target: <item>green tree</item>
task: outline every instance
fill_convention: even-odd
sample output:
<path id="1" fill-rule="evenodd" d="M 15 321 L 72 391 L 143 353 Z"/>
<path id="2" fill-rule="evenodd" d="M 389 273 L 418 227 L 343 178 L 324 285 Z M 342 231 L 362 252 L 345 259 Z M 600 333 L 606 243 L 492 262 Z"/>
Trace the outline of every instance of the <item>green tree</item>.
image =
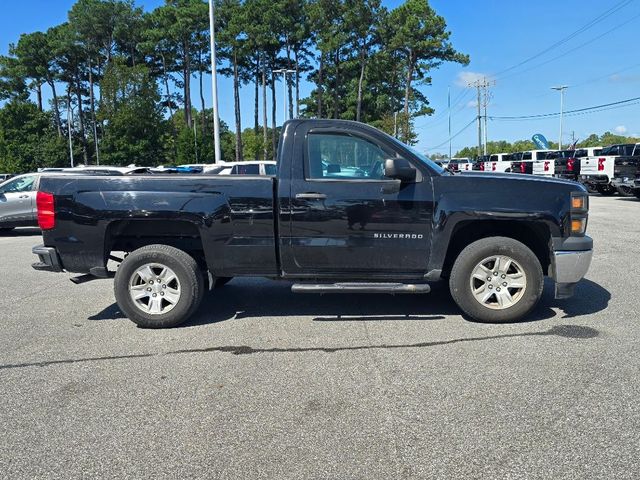
<path id="1" fill-rule="evenodd" d="M 113 57 L 105 72 L 102 84 L 102 101 L 98 113 L 99 119 L 105 122 L 107 126 L 102 142 L 103 158 L 107 164 L 125 165 L 134 163 L 138 165 L 156 165 L 165 161 L 164 135 L 166 131 L 166 123 L 163 118 L 157 85 L 144 64 L 131 67 L 117 57 Z"/>
<path id="2" fill-rule="evenodd" d="M 446 21 L 432 9 L 427 0 L 407 0 L 402 5 L 391 11 L 388 20 L 387 30 L 393 32 L 388 39 L 387 48 L 400 54 L 405 72 L 404 86 L 403 119 L 403 130 L 400 137 L 405 141 L 409 141 L 410 117 L 433 113 L 425 99 L 416 97 L 413 87 L 414 83 L 431 84 L 431 78 L 427 76 L 428 72 L 438 67 L 444 62 L 455 62 L 465 65 L 469 64 L 469 57 L 456 51 L 450 41 L 450 33 L 447 29 Z M 411 113 L 411 102 L 412 98 L 416 102 Z"/>
<path id="3" fill-rule="evenodd" d="M 19 174 L 34 171 L 43 167 L 58 167 L 68 165 L 65 140 L 57 136 L 50 112 L 41 112 L 35 103 L 16 100 L 12 100 L 0 108 L 0 171 Z"/>

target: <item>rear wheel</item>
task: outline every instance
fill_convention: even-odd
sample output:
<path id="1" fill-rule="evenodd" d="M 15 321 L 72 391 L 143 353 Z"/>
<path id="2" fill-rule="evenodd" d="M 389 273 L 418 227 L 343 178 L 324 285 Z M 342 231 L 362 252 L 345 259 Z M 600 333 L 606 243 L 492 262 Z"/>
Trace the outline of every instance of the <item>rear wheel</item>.
<path id="1" fill-rule="evenodd" d="M 634 196 L 634 192 L 632 188 L 627 186 L 619 186 L 617 189 L 619 194 L 622 196 L 627 197 L 632 197 Z"/>
<path id="2" fill-rule="evenodd" d="M 136 250 L 127 256 L 120 265 L 115 275 L 114 284 L 115 297 L 118 305 L 128 318 L 142 328 L 168 328 L 177 326 L 185 322 L 197 309 L 202 299 L 204 291 L 203 276 L 195 260 L 184 251 L 165 245 L 149 245 Z"/>
<path id="3" fill-rule="evenodd" d="M 454 263 L 449 282 L 452 296 L 460 308 L 471 317 L 482 322 L 498 323 L 515 321 L 523 317 L 533 309 L 540 299 L 543 289 L 543 273 L 539 260 L 527 246 L 513 239 L 505 237 L 492 237 L 479 240 L 466 247 L 460 254 Z"/>
<path id="4" fill-rule="evenodd" d="M 616 191 L 616 189 L 612 186 L 608 184 L 606 185 L 598 185 L 596 188 L 598 192 L 599 193 L 604 196 L 611 196 L 615 195 Z"/>

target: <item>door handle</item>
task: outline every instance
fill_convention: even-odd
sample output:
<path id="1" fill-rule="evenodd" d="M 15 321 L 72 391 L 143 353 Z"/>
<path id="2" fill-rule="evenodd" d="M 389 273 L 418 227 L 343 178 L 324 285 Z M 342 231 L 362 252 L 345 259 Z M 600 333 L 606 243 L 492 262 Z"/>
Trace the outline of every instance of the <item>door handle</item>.
<path id="1" fill-rule="evenodd" d="M 382 194 L 395 194 L 399 193 L 400 189 L 400 183 L 399 181 L 395 181 L 384 185 L 381 187 L 380 192 Z"/>
<path id="2" fill-rule="evenodd" d="M 323 200 L 327 198 L 327 195 L 319 193 L 309 192 L 306 193 L 299 193 L 295 195 L 296 200 L 297 199 L 302 199 L 319 200 Z"/>
<path id="3" fill-rule="evenodd" d="M 27 195 L 21 195 L 17 198 L 21 199 L 25 199 L 30 197 Z"/>

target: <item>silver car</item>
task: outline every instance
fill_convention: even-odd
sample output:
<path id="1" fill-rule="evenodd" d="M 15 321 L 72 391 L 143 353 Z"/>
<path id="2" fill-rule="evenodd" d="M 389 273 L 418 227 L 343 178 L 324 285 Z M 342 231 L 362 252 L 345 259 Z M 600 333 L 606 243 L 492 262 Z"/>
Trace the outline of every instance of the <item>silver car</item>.
<path id="1" fill-rule="evenodd" d="M 25 174 L 10 179 L 0 184 L 0 232 L 7 231 L 20 226 L 37 226 L 37 222 L 35 204 L 37 174 Z"/>

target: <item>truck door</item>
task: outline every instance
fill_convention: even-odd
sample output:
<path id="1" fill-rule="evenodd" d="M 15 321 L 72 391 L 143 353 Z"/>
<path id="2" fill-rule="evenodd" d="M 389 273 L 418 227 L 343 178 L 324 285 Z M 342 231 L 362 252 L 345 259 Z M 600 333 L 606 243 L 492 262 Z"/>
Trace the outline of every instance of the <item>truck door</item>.
<path id="1" fill-rule="evenodd" d="M 282 263 L 285 275 L 306 275 L 334 277 L 369 277 L 369 275 L 395 273 L 415 276 L 425 272 L 429 256 L 433 202 L 431 177 L 418 171 L 416 183 L 404 183 L 384 177 L 384 163 L 386 159 L 400 156 L 388 139 L 356 128 L 345 130 L 326 128 L 309 128 L 303 124 L 296 130 L 296 147 L 292 165 L 289 210 L 288 238 L 281 238 Z M 287 235 L 281 227 L 281 236 Z"/>

